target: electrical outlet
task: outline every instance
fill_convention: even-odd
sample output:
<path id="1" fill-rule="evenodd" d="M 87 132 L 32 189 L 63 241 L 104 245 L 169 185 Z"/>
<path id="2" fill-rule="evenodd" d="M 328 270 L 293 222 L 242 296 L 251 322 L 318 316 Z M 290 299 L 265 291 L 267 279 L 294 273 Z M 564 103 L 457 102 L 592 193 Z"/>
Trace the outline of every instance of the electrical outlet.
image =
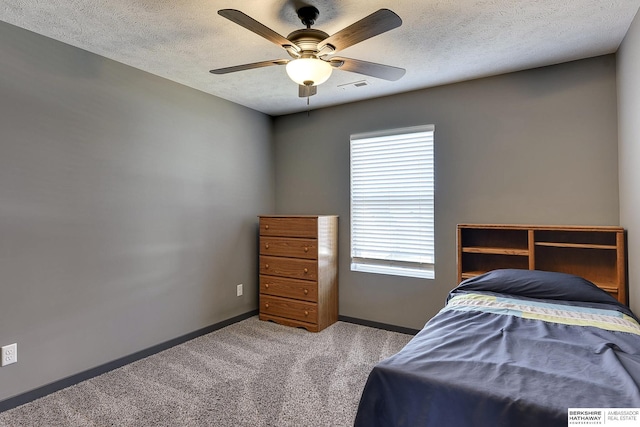
<path id="1" fill-rule="evenodd" d="M 1 362 L 0 366 L 4 366 L 18 362 L 17 361 L 17 343 L 12 344 L 1 347 Z"/>
<path id="2" fill-rule="evenodd" d="M 238 284 L 237 287 L 237 295 L 238 297 L 243 295 L 243 284 Z"/>

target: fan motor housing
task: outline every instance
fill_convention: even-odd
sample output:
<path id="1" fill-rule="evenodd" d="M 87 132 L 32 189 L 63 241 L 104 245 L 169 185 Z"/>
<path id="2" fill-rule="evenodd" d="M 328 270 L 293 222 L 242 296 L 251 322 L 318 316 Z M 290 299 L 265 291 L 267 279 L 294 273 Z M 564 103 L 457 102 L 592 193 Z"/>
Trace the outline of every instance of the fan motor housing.
<path id="1" fill-rule="evenodd" d="M 329 35 L 323 31 L 315 29 L 302 29 L 291 32 L 287 37 L 288 40 L 296 44 L 302 50 L 302 55 L 317 54 L 318 50 L 317 47 L 319 43 L 329 37 Z"/>

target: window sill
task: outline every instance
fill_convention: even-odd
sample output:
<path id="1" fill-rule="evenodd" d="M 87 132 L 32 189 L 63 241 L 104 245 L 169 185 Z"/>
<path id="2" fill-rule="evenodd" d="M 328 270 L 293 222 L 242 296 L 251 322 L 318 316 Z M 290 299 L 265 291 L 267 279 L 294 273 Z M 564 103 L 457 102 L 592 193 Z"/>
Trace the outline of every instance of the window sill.
<path id="1" fill-rule="evenodd" d="M 398 276 L 428 279 L 435 279 L 435 272 L 433 266 L 426 268 L 412 268 L 404 266 L 377 265 L 373 264 L 351 263 L 351 271 Z"/>

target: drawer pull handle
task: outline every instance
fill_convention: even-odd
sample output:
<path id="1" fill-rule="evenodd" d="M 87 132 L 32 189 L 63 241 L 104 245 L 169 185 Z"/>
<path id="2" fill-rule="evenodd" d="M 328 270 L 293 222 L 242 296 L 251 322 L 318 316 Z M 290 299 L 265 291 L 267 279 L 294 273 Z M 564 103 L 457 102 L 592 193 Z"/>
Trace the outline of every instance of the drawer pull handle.
<path id="1" fill-rule="evenodd" d="M 265 288 L 268 289 L 270 285 L 269 284 L 265 284 Z"/>
<path id="2" fill-rule="evenodd" d="M 265 248 L 268 249 L 269 249 L 269 244 L 267 244 L 269 243 L 265 244 Z"/>
<path id="3" fill-rule="evenodd" d="M 269 268 L 269 264 L 265 264 L 265 269 L 268 269 Z"/>
<path id="4" fill-rule="evenodd" d="M 305 316 L 308 316 L 309 312 L 305 310 L 304 313 Z"/>
<path id="5" fill-rule="evenodd" d="M 265 305 L 265 309 L 266 307 L 268 310 L 269 306 L 269 303 L 266 303 Z"/>
<path id="6" fill-rule="evenodd" d="M 269 225 L 265 225 L 265 229 L 269 230 L 267 229 L 269 229 Z"/>
<path id="7" fill-rule="evenodd" d="M 305 274 L 308 273 L 308 268 L 304 268 L 304 272 Z"/>
<path id="8" fill-rule="evenodd" d="M 303 291 L 306 296 L 308 293 L 308 289 L 304 289 Z"/>
<path id="9" fill-rule="evenodd" d="M 308 252 L 309 248 L 308 247 L 304 247 L 304 251 L 305 253 Z"/>

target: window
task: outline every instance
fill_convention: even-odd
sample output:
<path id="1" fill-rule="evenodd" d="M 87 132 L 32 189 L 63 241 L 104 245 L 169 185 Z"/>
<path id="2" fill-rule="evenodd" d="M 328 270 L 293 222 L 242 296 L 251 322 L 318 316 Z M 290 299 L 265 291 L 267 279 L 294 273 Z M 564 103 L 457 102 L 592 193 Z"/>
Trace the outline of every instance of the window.
<path id="1" fill-rule="evenodd" d="M 434 278 L 434 154 L 434 126 L 430 125 L 371 133 L 351 135 L 351 270 L 423 278 Z"/>

